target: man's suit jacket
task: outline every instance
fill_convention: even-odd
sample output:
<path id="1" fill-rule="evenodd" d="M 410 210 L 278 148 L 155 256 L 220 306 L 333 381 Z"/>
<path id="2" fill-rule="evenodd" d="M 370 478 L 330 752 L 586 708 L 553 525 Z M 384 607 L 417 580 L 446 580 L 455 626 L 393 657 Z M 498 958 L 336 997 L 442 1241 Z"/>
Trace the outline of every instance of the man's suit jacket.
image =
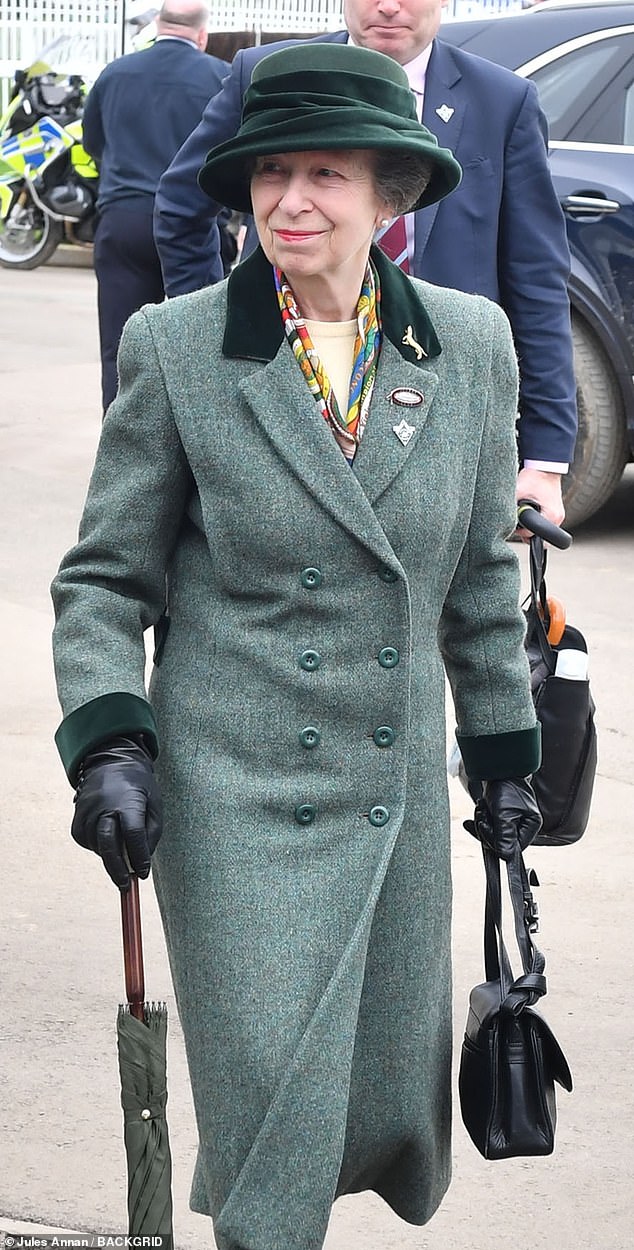
<path id="1" fill-rule="evenodd" d="M 576 429 L 576 399 L 567 286 L 569 259 L 564 220 L 549 173 L 545 123 L 534 84 L 484 60 L 436 40 L 426 74 L 423 121 L 444 146 L 451 148 L 464 169 L 461 186 L 442 202 L 416 215 L 414 274 L 433 283 L 487 296 L 501 304 L 510 319 L 520 364 L 519 459 L 564 462 L 572 461 Z M 195 182 L 208 150 L 237 133 L 244 94 L 256 63 L 272 49 L 272 45 L 239 51 L 221 90 L 159 183 L 155 209 L 155 230 L 168 296 L 200 288 L 220 278 L 205 244 L 214 207 Z M 321 38 L 344 42 L 347 32 Z"/>
<path id="2" fill-rule="evenodd" d="M 160 40 L 142 51 L 117 58 L 102 71 L 88 95 L 83 120 L 83 144 L 98 165 L 100 173 L 98 205 L 102 209 L 111 204 L 139 207 L 144 204 L 151 208 L 161 174 L 199 121 L 209 100 L 217 93 L 229 69 L 229 63 L 203 53 L 188 39 L 169 38 Z"/>

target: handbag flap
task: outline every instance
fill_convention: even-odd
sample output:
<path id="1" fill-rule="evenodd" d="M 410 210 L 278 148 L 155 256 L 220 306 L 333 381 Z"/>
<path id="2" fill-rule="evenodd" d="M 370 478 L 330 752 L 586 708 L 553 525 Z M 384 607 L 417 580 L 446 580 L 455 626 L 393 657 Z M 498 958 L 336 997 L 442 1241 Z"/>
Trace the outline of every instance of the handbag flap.
<path id="1" fill-rule="evenodd" d="M 530 1024 L 539 1038 L 541 1043 L 545 1066 L 551 1077 L 561 1085 L 566 1091 L 571 1092 L 573 1087 L 573 1081 L 569 1066 L 562 1049 L 545 1019 L 534 1009 L 530 1007 L 525 1007 L 522 1013 L 526 1019 L 530 1019 Z"/>

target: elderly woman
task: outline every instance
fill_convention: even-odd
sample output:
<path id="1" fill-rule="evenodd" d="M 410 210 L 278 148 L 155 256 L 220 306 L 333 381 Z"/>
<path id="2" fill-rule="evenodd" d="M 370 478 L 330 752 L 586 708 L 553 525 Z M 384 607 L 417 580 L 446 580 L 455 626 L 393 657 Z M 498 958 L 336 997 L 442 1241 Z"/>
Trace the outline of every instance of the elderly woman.
<path id="1" fill-rule="evenodd" d="M 237 138 L 211 151 L 199 181 L 212 197 L 255 217 L 262 248 L 217 287 L 142 310 L 129 321 L 120 350 L 120 393 L 107 414 L 77 544 L 66 556 L 54 583 L 56 671 L 64 718 L 56 740 L 76 797 L 73 837 L 100 855 L 119 888 L 128 888 L 128 863 L 143 878 L 152 862 L 187 1052 L 200 1144 L 191 1202 L 194 1210 L 212 1215 L 218 1250 L 319 1250 L 336 1196 L 373 1189 L 406 1221 L 422 1225 L 438 1206 L 449 1180 L 451 1027 L 449 814 L 445 762 L 445 669 L 452 685 L 461 751 L 469 778 L 483 782 L 492 842 L 500 854 L 535 835 L 540 822 L 527 778 L 539 763 L 539 743 L 524 651 L 516 556 L 505 540 L 514 527 L 516 364 L 506 317 L 492 302 L 410 280 L 372 244 L 376 230 L 406 209 L 436 202 L 460 180 L 456 162 L 419 122 L 402 68 L 379 53 L 333 44 L 287 47 L 258 63 Z M 160 635 L 149 694 L 145 692 L 143 631 L 155 625 Z"/>

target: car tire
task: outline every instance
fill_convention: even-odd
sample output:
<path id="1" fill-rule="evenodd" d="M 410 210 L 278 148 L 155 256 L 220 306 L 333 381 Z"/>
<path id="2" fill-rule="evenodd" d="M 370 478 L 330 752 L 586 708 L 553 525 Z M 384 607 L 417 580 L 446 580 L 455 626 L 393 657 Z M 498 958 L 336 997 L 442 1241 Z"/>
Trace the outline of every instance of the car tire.
<path id="1" fill-rule="evenodd" d="M 628 446 L 624 408 L 618 384 L 608 358 L 597 338 L 581 318 L 574 316 L 572 322 L 579 425 L 574 460 L 563 486 L 567 526 L 574 526 L 590 517 L 605 503 L 618 485 L 628 458 Z"/>

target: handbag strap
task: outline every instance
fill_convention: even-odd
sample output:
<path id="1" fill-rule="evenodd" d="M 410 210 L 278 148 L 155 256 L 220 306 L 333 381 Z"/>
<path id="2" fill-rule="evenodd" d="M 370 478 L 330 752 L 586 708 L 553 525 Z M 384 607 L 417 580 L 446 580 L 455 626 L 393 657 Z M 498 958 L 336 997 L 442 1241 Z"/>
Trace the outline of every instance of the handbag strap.
<path id="1" fill-rule="evenodd" d="M 547 560 L 547 553 L 543 541 L 540 537 L 533 535 L 530 540 L 529 551 L 529 564 L 531 587 L 531 599 L 535 607 L 541 606 L 542 611 L 547 612 L 547 597 L 545 579 Z"/>
<path id="2" fill-rule="evenodd" d="M 513 974 L 501 931 L 502 904 L 501 899 L 501 885 L 499 861 L 492 852 L 487 853 L 483 848 L 483 853 L 486 875 L 484 942 L 485 968 L 486 977 L 488 981 L 502 980 L 507 987 L 513 982 Z"/>
<path id="3" fill-rule="evenodd" d="M 536 642 L 549 672 L 554 672 L 556 660 L 553 649 L 548 639 L 549 617 L 545 576 L 547 561 L 547 552 L 542 539 L 534 534 L 530 539 L 529 554 L 530 586 L 530 606 L 527 613 L 527 621 L 528 637 Z"/>
<path id="4" fill-rule="evenodd" d="M 507 878 L 514 919 L 515 934 L 524 974 L 514 979 L 511 962 L 504 941 L 502 929 L 502 896 L 499 858 L 494 852 L 482 846 L 486 876 L 485 929 L 484 935 L 485 967 L 487 981 L 500 981 L 501 1009 L 517 1015 L 526 1005 L 532 1005 L 547 992 L 544 957 L 534 944 L 532 936 L 537 927 L 537 906 L 532 893 L 519 843 L 511 860 L 507 861 Z"/>

